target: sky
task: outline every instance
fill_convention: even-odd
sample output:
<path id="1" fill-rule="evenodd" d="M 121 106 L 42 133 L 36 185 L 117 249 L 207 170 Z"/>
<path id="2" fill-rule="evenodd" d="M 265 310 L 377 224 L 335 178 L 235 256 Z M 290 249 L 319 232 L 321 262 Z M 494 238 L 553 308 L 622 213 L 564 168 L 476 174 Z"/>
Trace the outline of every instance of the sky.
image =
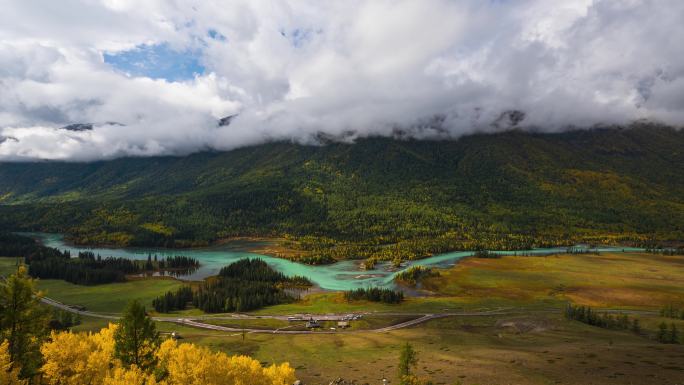
<path id="1" fill-rule="evenodd" d="M 0 160 L 11 161 L 42 159 L 84 161 L 129 156 L 180 155 L 209 149 L 227 150 L 281 139 L 311 145 L 331 140 L 352 142 L 358 138 L 376 135 L 423 139 L 452 139 L 477 132 L 496 132 L 516 128 L 547 132 L 629 123 L 645 120 L 681 127 L 684 123 L 684 0 L 415 0 L 273 1 L 249 0 L 214 1 L 170 0 L 0 0 Z M 73 123 L 93 123 L 93 130 L 73 131 L 61 128 Z M 236 114 L 230 125 L 218 126 L 217 119 Z"/>

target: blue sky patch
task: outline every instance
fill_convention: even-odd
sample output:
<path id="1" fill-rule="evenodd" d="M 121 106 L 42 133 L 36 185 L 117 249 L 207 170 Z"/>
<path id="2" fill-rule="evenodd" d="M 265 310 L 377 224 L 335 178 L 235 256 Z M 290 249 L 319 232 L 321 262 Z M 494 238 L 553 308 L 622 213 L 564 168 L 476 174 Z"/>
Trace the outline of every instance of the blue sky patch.
<path id="1" fill-rule="evenodd" d="M 194 78 L 196 75 L 200 75 L 204 73 L 205 69 L 200 60 L 201 52 L 188 50 L 184 51 L 178 51 L 174 50 L 166 43 L 154 45 L 141 45 L 131 50 L 112 53 L 104 53 L 104 61 L 116 69 L 129 75 L 135 77 L 148 77 L 156 79 L 165 79 L 169 81 L 180 81 Z"/>
<path id="2" fill-rule="evenodd" d="M 289 32 L 282 29 L 280 31 L 281 36 L 289 40 L 293 47 L 299 48 L 305 45 L 305 44 L 313 39 L 315 35 L 322 33 L 322 30 L 304 29 L 296 28 Z"/>
<path id="3" fill-rule="evenodd" d="M 220 41 L 226 41 L 226 37 L 215 29 L 209 29 L 208 32 L 208 36 L 212 39 Z"/>

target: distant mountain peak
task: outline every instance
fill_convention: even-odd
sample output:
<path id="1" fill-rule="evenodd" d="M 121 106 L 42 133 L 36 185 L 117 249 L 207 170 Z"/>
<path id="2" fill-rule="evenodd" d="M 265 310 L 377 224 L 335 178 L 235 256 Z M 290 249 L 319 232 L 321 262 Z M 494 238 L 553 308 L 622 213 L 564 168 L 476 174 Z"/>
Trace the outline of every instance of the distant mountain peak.
<path id="1" fill-rule="evenodd" d="M 229 126 L 234 118 L 237 117 L 238 114 L 233 114 L 235 115 L 230 115 L 219 119 L 218 122 L 218 126 L 220 127 Z"/>
<path id="2" fill-rule="evenodd" d="M 75 124 L 70 124 L 62 127 L 59 129 L 76 132 L 89 131 L 93 129 L 93 124 L 91 123 L 73 123 Z"/>
<path id="3" fill-rule="evenodd" d="M 1 144 L 7 141 L 13 141 L 18 142 L 18 139 L 14 137 L 10 136 L 0 136 L 0 144 Z"/>
<path id="4" fill-rule="evenodd" d="M 526 115 L 525 111 L 515 110 L 509 110 L 502 112 L 500 116 L 491 124 L 498 128 L 512 128 L 516 127 L 525 119 Z"/>
<path id="5" fill-rule="evenodd" d="M 119 126 L 125 126 L 124 124 L 117 122 L 112 121 L 108 121 L 102 124 L 90 123 L 75 123 L 60 127 L 60 129 L 75 132 L 91 131 L 96 126 L 100 125 Z"/>

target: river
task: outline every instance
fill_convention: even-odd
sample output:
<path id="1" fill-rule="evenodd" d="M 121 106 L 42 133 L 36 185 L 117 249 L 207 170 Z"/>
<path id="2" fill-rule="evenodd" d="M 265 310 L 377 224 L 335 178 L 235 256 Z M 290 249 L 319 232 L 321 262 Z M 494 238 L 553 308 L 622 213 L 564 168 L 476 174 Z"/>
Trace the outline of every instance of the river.
<path id="1" fill-rule="evenodd" d="M 302 264 L 279 258 L 244 251 L 245 243 L 229 243 L 205 248 L 187 249 L 141 248 L 117 248 L 85 247 L 69 245 L 61 234 L 35 233 L 26 233 L 42 242 L 46 246 L 69 252 L 75 257 L 79 251 L 91 251 L 104 257 L 112 256 L 133 259 L 146 259 L 149 254 L 161 257 L 180 255 L 196 258 L 202 265 L 192 273 L 179 277 L 184 280 L 200 280 L 219 273 L 220 268 L 238 260 L 246 258 L 260 258 L 277 270 L 289 276 L 296 275 L 305 276 L 323 290 L 348 290 L 367 287 L 394 287 L 393 278 L 396 273 L 412 266 L 439 267 L 453 266 L 459 259 L 472 255 L 474 252 L 451 252 L 415 261 L 406 262 L 398 269 L 391 269 L 390 263 L 377 263 L 374 270 L 360 270 L 358 261 L 347 260 L 328 265 L 314 266 Z M 493 251 L 498 254 L 511 254 L 544 255 L 566 252 L 566 246 L 556 248 L 543 248 L 519 251 Z M 598 247 L 597 252 L 641 251 L 644 249 L 623 247 Z M 576 248 L 585 248 L 583 245 Z"/>

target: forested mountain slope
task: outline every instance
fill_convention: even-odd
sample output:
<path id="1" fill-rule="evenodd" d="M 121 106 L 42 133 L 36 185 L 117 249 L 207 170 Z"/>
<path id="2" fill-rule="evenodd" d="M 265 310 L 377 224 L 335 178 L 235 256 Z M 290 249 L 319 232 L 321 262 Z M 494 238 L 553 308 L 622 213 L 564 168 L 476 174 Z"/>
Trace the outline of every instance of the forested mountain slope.
<path id="1" fill-rule="evenodd" d="M 205 244 L 220 238 L 241 235 L 288 236 L 305 241 L 304 246 L 331 248 L 333 244 L 388 245 L 399 243 L 406 257 L 461 247 L 508 248 L 583 240 L 611 241 L 612 237 L 637 240 L 656 239 L 684 240 L 684 132 L 650 125 L 621 129 L 600 129 L 549 134 L 538 134 L 513 131 L 496 134 L 467 136 L 455 141 L 406 141 L 383 138 L 364 138 L 353 144 L 330 143 L 319 147 L 285 143 L 272 143 L 225 152 L 206 152 L 180 157 L 126 158 L 88 163 L 41 162 L 0 164 L 0 225 L 6 229 L 66 232 L 76 241 L 84 243 L 185 246 Z"/>

